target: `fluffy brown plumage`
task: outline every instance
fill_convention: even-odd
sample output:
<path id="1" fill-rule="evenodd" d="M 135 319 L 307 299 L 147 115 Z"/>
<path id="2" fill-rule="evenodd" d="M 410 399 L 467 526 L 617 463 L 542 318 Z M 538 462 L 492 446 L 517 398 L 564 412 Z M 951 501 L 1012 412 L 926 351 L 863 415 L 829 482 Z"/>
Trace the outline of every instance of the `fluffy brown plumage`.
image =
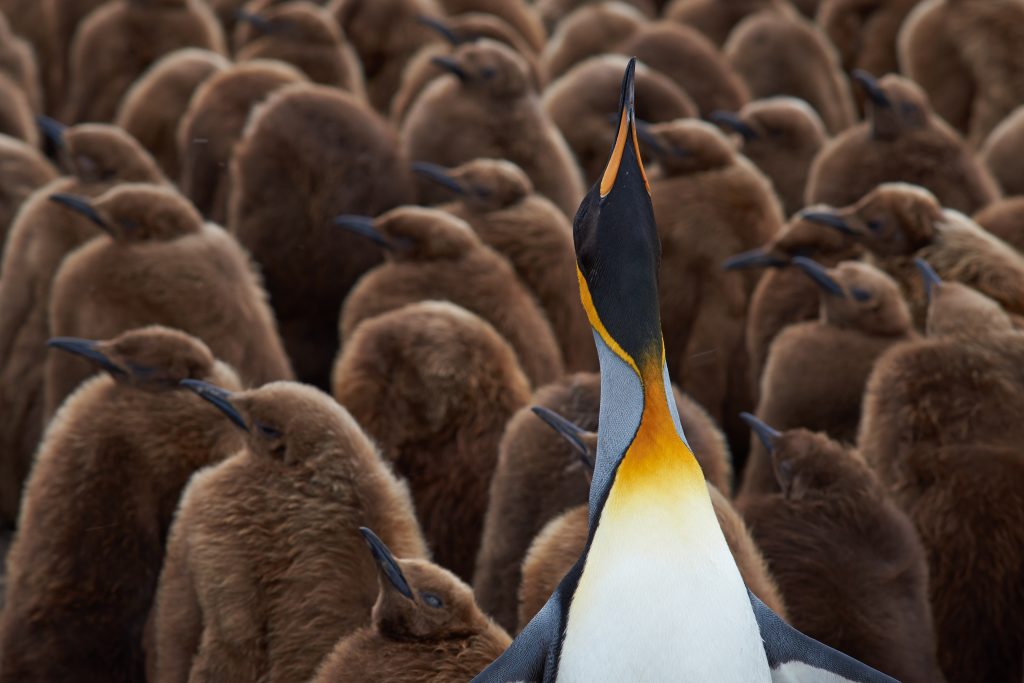
<path id="1" fill-rule="evenodd" d="M 446 302 L 428 301 L 408 305 L 366 320 L 345 336 L 345 345 L 334 370 L 334 395 L 380 445 L 385 458 L 409 481 L 414 503 L 437 562 L 469 581 L 482 531 L 491 477 L 498 457 L 498 443 L 508 418 L 529 399 L 529 385 L 510 347 L 489 324 L 464 309 Z"/>
<path id="2" fill-rule="evenodd" d="M 43 154 L 22 140 L 5 135 L 0 135 L 0 273 L 2 273 L 2 258 L 4 245 L 8 233 L 21 206 L 34 191 L 57 177 L 57 170 Z"/>
<path id="3" fill-rule="evenodd" d="M 868 76 L 864 77 L 878 102 L 869 100 L 867 120 L 848 129 L 825 145 L 815 160 L 808 180 L 805 199 L 807 204 L 822 203 L 838 206 L 853 203 L 882 183 L 901 181 L 920 185 L 932 191 L 943 205 L 963 212 L 972 212 L 996 199 L 999 194 L 997 184 L 957 133 L 933 113 L 927 97 L 916 83 L 891 73 L 875 82 Z"/>
<path id="4" fill-rule="evenodd" d="M 987 136 L 979 153 L 983 162 L 990 171 L 1006 195 L 1024 195 L 1024 120 L 1024 106 L 1020 106 L 1008 116 Z"/>
<path id="5" fill-rule="evenodd" d="M 564 24 L 564 21 L 578 10 L 595 6 L 616 4 L 624 6 L 636 11 L 639 16 L 648 19 L 655 17 L 658 13 L 658 0 L 625 0 L 614 2 L 605 2 L 605 0 L 536 0 L 534 4 L 541 19 L 547 28 L 549 33 L 553 33 Z"/>
<path id="6" fill-rule="evenodd" d="M 177 179 L 180 173 L 177 136 L 179 122 L 189 107 L 192 96 L 204 81 L 227 67 L 229 63 L 222 55 L 206 50 L 186 48 L 168 54 L 158 60 L 137 79 L 120 102 L 115 123 L 132 135 L 152 154 L 168 177 Z"/>
<path id="7" fill-rule="evenodd" d="M 321 86 L 300 84 L 276 91 L 251 119 L 232 159 L 228 227 L 259 264 L 280 326 L 282 337 L 300 380 L 327 387 L 332 362 L 339 346 L 337 319 L 344 298 L 359 277 L 380 262 L 379 248 L 332 225 L 333 217 L 343 213 L 377 215 L 397 205 L 410 202 L 414 196 L 411 175 L 393 130 L 372 109 L 348 94 Z"/>
<path id="8" fill-rule="evenodd" d="M 347 341 L 361 322 L 409 303 L 432 299 L 452 301 L 488 321 L 512 346 L 526 375 L 535 387 L 556 379 L 562 374 L 561 355 L 551 328 L 541 308 L 518 278 L 506 259 L 484 244 L 466 222 L 444 211 L 415 207 L 401 207 L 385 213 L 373 222 L 373 229 L 379 236 L 387 256 L 385 262 L 360 279 L 345 301 L 340 320 L 341 338 Z"/>
<path id="9" fill-rule="evenodd" d="M 608 118 L 614 116 L 619 96 L 621 76 L 628 57 L 617 55 L 603 55 L 587 59 L 575 65 L 545 89 L 542 106 L 560 130 L 583 171 L 584 179 L 593 183 L 602 173 L 615 137 L 615 129 Z M 636 70 L 636 105 L 637 117 L 647 122 L 660 122 L 696 116 L 698 111 L 691 98 L 669 77 L 638 63 Z"/>
<path id="10" fill-rule="evenodd" d="M 859 454 L 819 433 L 798 429 L 781 432 L 773 441 L 772 458 L 782 491 L 748 500 L 741 508 L 755 542 L 760 547 L 786 602 L 789 622 L 801 631 L 907 683 L 926 683 L 943 680 L 936 661 L 936 647 L 928 598 L 928 573 L 925 551 L 908 517 L 888 498 L 882 485 Z"/>
<path id="11" fill-rule="evenodd" d="M 33 117 L 33 110 L 26 94 L 17 83 L 10 79 L 6 74 L 0 73 L 0 134 L 20 139 L 35 147 L 40 143 L 39 133 Z"/>
<path id="12" fill-rule="evenodd" d="M 366 683 L 445 683 L 468 680 L 481 671 L 507 648 L 511 641 L 507 633 L 482 613 L 474 601 L 472 590 L 454 575 L 437 565 L 418 559 L 397 559 L 385 547 L 373 549 L 380 569 L 380 592 L 373 610 L 371 624 L 340 640 L 323 662 L 312 683 L 340 683 L 356 680 Z M 388 578 L 388 572 L 394 575 L 397 567 L 397 578 Z"/>
<path id="13" fill-rule="evenodd" d="M 0 12 L 4 15 L 11 34 L 25 41 L 31 49 L 36 66 L 36 76 L 42 89 L 42 103 L 46 112 L 59 111 L 64 72 L 64 57 L 71 35 L 61 36 L 62 24 L 77 21 L 82 12 L 92 8 L 106 0 L 67 0 L 61 4 L 59 14 L 55 3 L 44 0 L 0 0 Z M 5 44 L 12 45 L 8 48 L 18 51 L 17 44 L 4 39 Z"/>
<path id="14" fill-rule="evenodd" d="M 622 2 L 602 2 L 583 5 L 564 18 L 555 28 L 542 53 L 542 62 L 546 72 L 551 79 L 561 76 L 573 66 L 585 59 L 606 53 L 610 47 L 621 43 L 647 23 L 648 17 L 634 7 Z"/>
<path id="15" fill-rule="evenodd" d="M 972 219 L 980 226 L 1020 252 L 1024 253 L 1024 196 L 1010 196 L 993 202 L 980 211 L 974 214 Z"/>
<path id="16" fill-rule="evenodd" d="M 783 0 L 670 0 L 663 10 L 663 15 L 667 19 L 693 26 L 709 37 L 715 44 L 722 46 L 736 26 L 746 17 L 760 11 L 768 9 L 781 12 L 789 10 L 789 4 Z"/>
<path id="17" fill-rule="evenodd" d="M 157 683 L 205 680 L 308 680 L 339 638 L 368 623 L 376 596 L 377 570 L 358 533 L 359 526 L 372 527 L 401 557 L 426 558 L 426 551 L 406 487 L 396 479 L 350 414 L 328 396 L 309 386 L 279 381 L 259 388 L 216 398 L 217 389 L 198 389 L 226 407 L 247 429 L 244 448 L 219 465 L 197 474 L 186 490 L 168 540 L 167 555 L 157 594 L 155 662 L 151 662 Z"/>
<path id="18" fill-rule="evenodd" d="M 0 72 L 16 84 L 24 94 L 31 109 L 36 113 L 43 113 L 43 90 L 35 52 L 31 43 L 26 39 L 15 34 L 4 14 L 0 10 Z"/>
<path id="19" fill-rule="evenodd" d="M 866 263 L 847 261 L 827 270 L 817 266 L 819 275 L 829 279 L 837 291 L 820 291 L 820 320 L 792 324 L 779 333 L 771 344 L 761 381 L 760 394 L 756 415 L 775 429 L 804 428 L 825 433 L 837 441 L 852 443 L 856 437 L 864 388 L 876 359 L 893 345 L 914 338 L 911 316 L 896 282 L 883 272 Z M 741 494 L 746 497 L 779 491 L 772 469 L 771 455 L 755 435 L 751 441 L 750 457 L 745 468 Z M 817 265 L 798 260 L 799 267 L 813 268 Z"/>
<path id="20" fill-rule="evenodd" d="M 83 124 L 66 129 L 62 136 L 61 150 L 62 164 L 70 175 L 59 178 L 40 188 L 26 199 L 9 231 L 0 283 L 0 414 L 6 416 L 0 422 L 0 517 L 6 525 L 14 522 L 19 501 L 21 484 L 27 474 L 31 456 L 38 443 L 44 423 L 43 371 L 46 356 L 45 341 L 50 336 L 49 313 L 53 278 L 64 257 L 100 232 L 90 221 L 50 202 L 48 197 L 55 192 L 69 192 L 83 196 L 97 196 L 119 182 L 162 182 L 163 178 L 154 160 L 136 141 L 119 128 L 107 125 Z"/>
<path id="21" fill-rule="evenodd" d="M 546 33 L 543 25 L 533 5 L 525 0 L 438 0 L 443 10 L 450 16 L 468 13 L 484 13 L 496 15 L 518 31 L 536 51 L 542 49 L 545 43 Z"/>
<path id="22" fill-rule="evenodd" d="M 50 309 L 50 335 L 103 339 L 142 325 L 161 324 L 181 329 L 204 340 L 215 354 L 236 369 L 245 384 L 255 386 L 277 379 L 289 379 L 292 374 L 264 291 L 250 259 L 234 239 L 219 226 L 204 223 L 196 210 L 184 197 L 170 189 L 147 184 L 128 184 L 116 187 L 89 203 L 105 233 L 66 258 L 54 278 Z M 93 369 L 80 359 L 50 351 L 45 370 L 46 415 L 52 415 L 60 404 Z"/>
<path id="23" fill-rule="evenodd" d="M 122 97 L 139 75 L 162 55 L 184 47 L 204 48 L 223 54 L 226 48 L 222 31 L 209 7 L 200 0 L 161 0 L 157 2 L 139 2 L 135 0 L 114 0 L 103 5 L 85 19 L 76 32 L 70 51 L 67 98 L 63 118 L 69 122 L 112 121 Z"/>
<path id="24" fill-rule="evenodd" d="M 223 459 L 240 445 L 239 432 L 177 384 L 184 379 L 212 381 L 232 390 L 239 387 L 234 371 L 216 360 L 202 341 L 162 326 L 132 330 L 108 341 L 74 346 L 64 339 L 58 342 L 63 350 L 97 355 L 94 362 L 108 373 L 87 383 L 64 404 L 42 442 L 27 484 L 16 537 L 7 560 L 6 604 L 0 624 L 0 681 L 73 680 L 145 681 L 143 637 L 164 555 L 164 543 L 181 492 L 194 471 Z"/>
<path id="25" fill-rule="evenodd" d="M 556 206 L 534 191 L 532 184 L 523 171 L 509 161 L 478 158 L 449 171 L 437 168 L 427 168 L 431 177 L 447 184 L 456 193 L 456 200 L 439 207 L 467 221 L 486 244 L 507 258 L 519 277 L 542 307 L 560 347 L 565 367 L 569 371 L 597 370 L 597 361 L 591 328 L 579 302 L 576 263 L 571 224 Z"/>
<path id="26" fill-rule="evenodd" d="M 779 95 L 788 95 L 804 99 L 819 113 L 828 131 L 834 135 L 852 125 L 856 117 L 852 93 L 835 51 L 816 25 L 792 10 L 784 12 L 772 9 L 760 12 L 743 20 L 731 34 L 723 50 L 730 63 L 748 84 L 751 96 L 756 99 Z"/>
<path id="27" fill-rule="evenodd" d="M 736 154 L 731 142 L 716 128 L 701 121 L 676 121 L 648 127 L 662 173 L 651 181 L 652 202 L 662 244 L 662 268 L 659 283 L 666 361 L 670 374 L 679 379 L 681 388 L 702 406 L 724 430 L 735 453 L 744 454 L 749 433 L 735 415 L 752 406 L 745 343 L 746 306 L 760 273 L 724 271 L 721 264 L 729 255 L 764 244 L 778 232 L 783 223 L 781 208 L 768 180 L 748 161 Z"/>
<path id="28" fill-rule="evenodd" d="M 847 71 L 861 69 L 870 73 L 883 74 L 899 71 L 897 51 L 897 38 L 904 19 L 920 0 L 822 0 L 817 15 L 817 22 L 840 56 L 842 67 Z"/>
<path id="29" fill-rule="evenodd" d="M 532 540 L 548 522 L 575 505 L 586 504 L 589 474 L 581 464 L 580 457 L 568 443 L 528 409 L 523 407 L 509 422 L 502 438 L 497 465 L 491 486 L 483 537 L 474 579 L 474 590 L 483 609 L 511 632 L 516 626 L 516 590 L 520 583 L 520 566 Z M 731 456 L 723 435 L 704 410 L 690 399 L 675 391 L 676 404 L 690 444 L 708 480 L 728 492 L 732 477 Z M 597 373 L 578 373 L 538 389 L 531 400 L 531 406 L 540 406 L 560 415 L 584 430 L 597 429 L 600 381 Z M 579 557 L 576 551 L 566 568 Z"/>
<path id="30" fill-rule="evenodd" d="M 418 96 L 402 126 L 401 135 L 408 158 L 452 166 L 477 158 L 505 158 L 519 165 L 531 179 L 538 192 L 548 197 L 567 215 L 573 215 L 584 192 L 582 176 L 566 142 L 545 111 L 533 86 L 527 62 L 512 49 L 498 42 L 486 39 L 460 46 L 452 55 L 447 68 L 459 72 L 435 80 Z M 434 202 L 445 199 L 437 190 L 421 186 L 421 198 Z"/>

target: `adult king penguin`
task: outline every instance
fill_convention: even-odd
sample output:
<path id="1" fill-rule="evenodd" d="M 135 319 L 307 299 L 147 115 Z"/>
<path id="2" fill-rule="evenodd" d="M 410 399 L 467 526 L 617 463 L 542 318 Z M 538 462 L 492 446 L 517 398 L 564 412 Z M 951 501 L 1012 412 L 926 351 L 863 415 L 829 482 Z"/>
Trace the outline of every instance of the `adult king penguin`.
<path id="1" fill-rule="evenodd" d="M 546 604 L 498 659 L 474 679 L 474 683 L 634 681 L 715 681 L 720 683 L 791 682 L 873 683 L 894 680 L 790 628 L 746 589 L 715 517 L 702 472 L 687 443 L 672 399 L 661 334 L 657 282 L 660 248 L 646 176 L 640 160 L 634 112 L 634 58 L 627 66 L 620 97 L 618 133 L 603 175 L 586 196 L 575 218 L 574 233 L 581 298 L 594 332 L 601 368 L 601 394 L 597 454 L 589 501 L 589 537 L 580 558 L 558 586 Z"/>

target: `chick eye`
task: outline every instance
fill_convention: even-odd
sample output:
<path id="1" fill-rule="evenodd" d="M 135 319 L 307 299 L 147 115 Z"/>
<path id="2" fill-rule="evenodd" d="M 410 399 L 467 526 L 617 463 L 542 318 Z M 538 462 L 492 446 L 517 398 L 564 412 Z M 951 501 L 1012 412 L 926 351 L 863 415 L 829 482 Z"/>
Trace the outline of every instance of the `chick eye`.
<path id="1" fill-rule="evenodd" d="M 863 302 L 871 299 L 871 293 L 863 289 L 857 287 L 853 287 L 849 290 L 851 295 L 856 301 Z"/>
<path id="2" fill-rule="evenodd" d="M 420 595 L 421 599 L 429 606 L 436 609 L 443 607 L 443 601 L 435 594 L 428 592 L 421 592 Z"/>
<path id="3" fill-rule="evenodd" d="M 883 227 L 882 221 L 878 220 L 868 220 L 866 224 L 869 229 L 873 232 L 879 232 Z"/>
<path id="4" fill-rule="evenodd" d="M 497 71 L 494 67 L 484 67 L 480 73 L 482 78 L 486 80 L 490 80 L 496 75 Z"/>
<path id="5" fill-rule="evenodd" d="M 268 425 L 256 422 L 255 425 L 258 430 L 259 430 L 260 434 L 268 438 L 274 439 L 281 436 L 281 432 L 278 430 Z"/>

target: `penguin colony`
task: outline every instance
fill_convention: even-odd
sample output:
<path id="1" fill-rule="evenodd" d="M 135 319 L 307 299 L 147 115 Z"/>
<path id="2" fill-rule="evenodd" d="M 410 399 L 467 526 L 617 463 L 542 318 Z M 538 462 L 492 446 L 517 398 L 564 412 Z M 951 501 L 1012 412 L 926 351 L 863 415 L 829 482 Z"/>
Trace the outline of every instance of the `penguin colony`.
<path id="1" fill-rule="evenodd" d="M 1024 664 L 1024 0 L 0 0 L 0 550 L 0 683 L 429 682 L 1022 683 Z"/>

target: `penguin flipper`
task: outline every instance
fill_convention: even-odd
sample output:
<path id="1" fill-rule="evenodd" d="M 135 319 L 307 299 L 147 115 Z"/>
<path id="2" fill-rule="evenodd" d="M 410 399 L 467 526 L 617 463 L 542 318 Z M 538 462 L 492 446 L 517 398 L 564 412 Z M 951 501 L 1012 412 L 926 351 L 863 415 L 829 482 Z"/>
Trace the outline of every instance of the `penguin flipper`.
<path id="1" fill-rule="evenodd" d="M 872 668 L 800 632 L 787 624 L 748 589 L 748 593 L 759 628 L 771 671 L 772 683 L 899 683 L 895 679 Z"/>
<path id="2" fill-rule="evenodd" d="M 561 621 L 559 592 L 557 589 L 549 600 L 512 642 L 505 652 L 490 664 L 487 668 L 472 679 L 471 683 L 548 683 L 555 678 L 556 657 L 555 648 Z"/>

